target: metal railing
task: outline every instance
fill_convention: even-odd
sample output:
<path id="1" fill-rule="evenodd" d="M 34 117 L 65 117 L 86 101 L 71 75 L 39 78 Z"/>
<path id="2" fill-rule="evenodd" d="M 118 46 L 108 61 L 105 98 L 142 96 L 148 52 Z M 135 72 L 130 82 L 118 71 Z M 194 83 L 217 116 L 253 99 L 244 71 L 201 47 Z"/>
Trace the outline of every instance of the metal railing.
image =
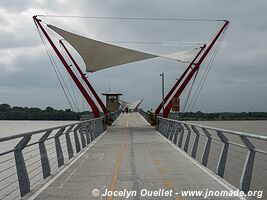
<path id="1" fill-rule="evenodd" d="M 122 109 L 119 109 L 113 112 L 109 113 L 109 117 L 113 120 L 111 121 L 115 121 L 115 118 L 116 120 L 121 113 L 122 111 Z"/>
<path id="2" fill-rule="evenodd" d="M 104 117 L 98 118 L 56 127 L 39 130 L 11 136 L 0 138 L 0 199 L 18 199 L 26 194 L 37 184 L 42 180 L 47 178 L 56 170 L 61 167 L 76 154 L 77 154 L 102 133 L 105 131 Z"/>
<path id="3" fill-rule="evenodd" d="M 164 136 L 184 151 L 188 153 L 192 158 L 196 159 L 196 153 L 203 153 L 200 160 L 201 164 L 207 167 L 208 162 L 211 152 L 211 146 L 214 141 L 219 141 L 221 144 L 220 154 L 217 163 L 216 174 L 223 178 L 224 176 L 226 165 L 228 158 L 228 154 L 229 146 L 232 145 L 246 150 L 246 155 L 239 183 L 239 187 L 242 191 L 247 192 L 250 190 L 254 164 L 255 154 L 261 154 L 265 156 L 267 155 L 267 151 L 257 148 L 254 144 L 260 141 L 264 143 L 263 146 L 267 147 L 266 146 L 267 137 L 265 136 L 256 135 L 247 133 L 217 128 L 189 123 L 182 121 L 173 120 L 165 118 L 159 117 L 157 119 L 156 131 L 157 130 Z M 205 144 L 202 152 L 198 152 L 200 136 L 205 138 Z M 243 142 L 241 144 L 236 142 L 230 137 L 234 136 L 238 138 Z M 192 142 L 191 151 L 189 151 L 189 143 Z M 195 140 L 191 141 L 191 139 L 193 135 Z"/>
<path id="4" fill-rule="evenodd" d="M 138 108 L 138 112 L 144 117 L 146 121 L 149 121 L 149 113 L 144 111 L 145 110 L 139 109 Z"/>

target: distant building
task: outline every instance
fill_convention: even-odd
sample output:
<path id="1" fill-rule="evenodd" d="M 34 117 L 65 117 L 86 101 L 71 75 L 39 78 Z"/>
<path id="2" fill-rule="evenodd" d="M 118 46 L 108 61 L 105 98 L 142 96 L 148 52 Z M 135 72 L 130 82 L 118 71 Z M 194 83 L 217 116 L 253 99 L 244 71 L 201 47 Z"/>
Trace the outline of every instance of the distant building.
<path id="1" fill-rule="evenodd" d="M 120 107 L 120 99 L 119 99 L 122 94 L 123 93 L 113 92 L 109 91 L 111 92 L 102 93 L 102 95 L 106 96 L 106 106 L 108 111 L 113 112 L 119 109 Z"/>

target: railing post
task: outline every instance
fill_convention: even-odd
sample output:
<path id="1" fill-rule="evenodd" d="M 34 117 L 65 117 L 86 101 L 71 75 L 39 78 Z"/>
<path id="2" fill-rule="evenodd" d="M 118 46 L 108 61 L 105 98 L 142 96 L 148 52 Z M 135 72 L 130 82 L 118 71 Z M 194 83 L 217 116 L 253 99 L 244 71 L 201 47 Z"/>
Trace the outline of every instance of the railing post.
<path id="1" fill-rule="evenodd" d="M 171 122 L 171 127 L 169 140 L 172 142 L 173 142 L 173 139 L 175 132 L 176 129 L 175 122 Z"/>
<path id="2" fill-rule="evenodd" d="M 217 131 L 217 134 L 223 143 L 223 144 L 220 155 L 216 171 L 217 175 L 218 175 L 223 178 L 225 170 L 225 169 L 227 158 L 229 146 L 229 141 L 224 135 L 221 131 Z"/>
<path id="3" fill-rule="evenodd" d="M 162 119 L 158 118 L 158 126 L 157 130 L 162 134 L 162 125 L 163 127 Z"/>
<path id="4" fill-rule="evenodd" d="M 192 156 L 195 160 L 197 151 L 199 140 L 200 135 L 198 130 L 195 126 L 191 126 L 191 127 L 193 130 L 195 134 L 195 138 L 193 146 L 191 153 L 191 158 Z"/>
<path id="5" fill-rule="evenodd" d="M 164 124 L 162 134 L 165 138 L 168 130 L 168 124 L 166 120 L 163 121 Z"/>
<path id="6" fill-rule="evenodd" d="M 61 128 L 55 135 L 55 139 L 56 153 L 57 157 L 58 167 L 59 169 L 64 163 L 64 158 L 61 145 L 59 137 L 62 135 L 65 129 L 65 127 Z"/>
<path id="7" fill-rule="evenodd" d="M 101 133 L 101 122 L 98 118 L 96 121 L 97 131 L 97 135 L 98 137 Z"/>
<path id="8" fill-rule="evenodd" d="M 20 191 L 21 197 L 22 197 L 27 194 L 30 190 L 30 182 L 26 166 L 22 151 L 25 148 L 29 142 L 31 138 L 31 135 L 27 135 L 22 138 L 19 143 L 15 146 L 14 151 L 15 160 L 16 164 L 17 173 L 19 184 Z"/>
<path id="9" fill-rule="evenodd" d="M 156 120 L 155 129 L 158 130 L 159 130 L 159 122 L 157 117 L 156 116 Z"/>
<path id="10" fill-rule="evenodd" d="M 175 124 L 175 129 L 173 142 L 176 146 L 177 145 L 178 131 L 179 133 L 180 129 L 179 123 L 175 123 L 176 125 Z"/>
<path id="11" fill-rule="evenodd" d="M 187 131 L 187 135 L 186 140 L 184 146 L 184 151 L 187 152 L 188 150 L 190 139 L 191 134 L 191 130 L 189 126 L 186 124 L 183 125 L 186 127 Z"/>
<path id="12" fill-rule="evenodd" d="M 204 149 L 201 161 L 204 166 L 206 167 L 208 162 L 209 154 L 212 140 L 211 135 L 207 130 L 206 128 L 202 128 L 203 131 L 207 138 L 206 140 Z"/>
<path id="13" fill-rule="evenodd" d="M 42 170 L 43 174 L 43 178 L 46 179 L 49 175 L 50 177 L 51 171 L 50 165 L 49 161 L 46 148 L 45 143 L 45 141 L 49 136 L 52 132 L 52 130 L 50 130 L 46 132 L 39 140 L 39 149 L 41 160 Z"/>
<path id="14" fill-rule="evenodd" d="M 79 129 L 80 136 L 81 138 L 82 148 L 85 148 L 86 146 L 86 141 L 84 135 L 84 124 L 82 124 Z"/>
<path id="15" fill-rule="evenodd" d="M 160 129 L 159 129 L 161 134 L 163 134 L 165 124 L 163 120 L 161 118 L 160 120 Z"/>
<path id="16" fill-rule="evenodd" d="M 167 126 L 166 127 L 165 137 L 168 139 L 171 128 L 171 123 L 168 121 L 166 121 Z"/>
<path id="17" fill-rule="evenodd" d="M 102 132 L 103 134 L 104 129 L 103 131 L 103 124 L 101 119 L 98 119 L 99 129 L 99 136 Z"/>
<path id="18" fill-rule="evenodd" d="M 87 122 L 85 123 L 84 124 L 84 131 L 86 138 L 86 143 L 87 145 L 90 144 L 91 140 L 90 142 L 89 129 L 88 124 L 91 122 Z"/>
<path id="19" fill-rule="evenodd" d="M 65 133 L 66 144 L 67 146 L 68 157 L 70 160 L 73 156 L 73 149 L 69 133 L 70 133 L 74 126 L 75 125 L 73 125 L 69 127 Z"/>
<path id="20" fill-rule="evenodd" d="M 169 125 L 167 121 L 168 120 L 164 120 L 164 126 L 163 131 L 163 135 L 165 138 L 168 130 Z"/>
<path id="21" fill-rule="evenodd" d="M 252 177 L 254 163 L 255 155 L 255 146 L 250 142 L 248 138 L 244 136 L 240 136 L 243 142 L 248 149 L 248 150 L 245 161 L 241 176 L 240 183 L 240 189 L 246 193 L 250 190 L 250 186 Z"/>
<path id="22" fill-rule="evenodd" d="M 169 130 L 167 135 L 167 139 L 170 140 L 171 140 L 172 133 L 173 129 L 173 122 L 169 121 L 168 124 L 169 122 Z"/>
<path id="23" fill-rule="evenodd" d="M 184 126 L 181 122 L 179 125 L 180 129 L 180 137 L 178 143 L 178 147 L 181 148 L 182 146 L 184 134 Z"/>
<path id="24" fill-rule="evenodd" d="M 95 121 L 92 121 L 91 126 L 91 135 L 93 139 L 93 140 L 97 137 L 96 132 Z"/>
<path id="25" fill-rule="evenodd" d="M 89 128 L 89 132 L 91 140 L 92 142 L 95 138 L 94 133 L 93 122 L 90 122 L 89 126 L 88 124 Z"/>
<path id="26" fill-rule="evenodd" d="M 102 131 L 103 133 L 106 129 L 105 122 L 105 118 L 103 118 L 102 121 Z"/>
<path id="27" fill-rule="evenodd" d="M 97 137 L 99 136 L 101 132 L 100 127 L 99 120 L 95 120 L 95 125 Z"/>
<path id="28" fill-rule="evenodd" d="M 81 149 L 80 143 L 78 135 L 78 131 L 81 125 L 79 124 L 74 128 L 73 132 L 74 130 L 74 139 L 75 141 L 76 153 L 79 153 Z"/>
<path id="29" fill-rule="evenodd" d="M 163 124 L 161 119 L 159 119 L 159 125 L 158 130 L 162 135 L 162 126 Z"/>
<path id="30" fill-rule="evenodd" d="M 163 135 L 165 124 L 163 120 L 161 119 L 160 132 L 162 135 Z"/>
<path id="31" fill-rule="evenodd" d="M 164 133 L 163 131 L 165 137 L 167 138 L 168 133 L 170 128 L 170 125 L 168 121 L 166 120 L 165 119 L 165 124 L 166 124 L 164 129 Z"/>

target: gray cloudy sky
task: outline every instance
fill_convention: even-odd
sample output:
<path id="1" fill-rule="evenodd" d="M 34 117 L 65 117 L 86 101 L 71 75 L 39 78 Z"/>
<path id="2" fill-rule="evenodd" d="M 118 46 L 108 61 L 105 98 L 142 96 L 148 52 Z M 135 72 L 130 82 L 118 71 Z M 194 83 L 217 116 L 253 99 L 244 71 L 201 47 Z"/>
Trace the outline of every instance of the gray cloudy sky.
<path id="1" fill-rule="evenodd" d="M 7 0 L 0 0 L 0 103 L 8 103 L 12 105 L 45 107 L 49 105 L 56 108 L 69 108 L 68 104 L 59 84 L 31 18 L 35 14 L 73 15 L 92 16 L 137 17 L 164 18 L 192 18 L 215 19 L 228 19 L 231 23 L 224 39 L 224 48 L 220 49 L 193 111 L 201 110 L 205 112 L 228 111 L 267 111 L 267 65 L 267 26 L 266 22 L 267 16 L 267 0 L 252 1 L 244 0 L 187 0 L 183 1 L 173 0 L 108 0 Z M 170 42 L 197 42 L 208 41 L 223 23 L 212 22 L 142 21 L 77 19 L 55 18 L 42 18 L 45 22 L 50 23 L 82 35 L 105 41 L 135 41 Z M 172 61 L 161 59 L 153 59 L 139 62 L 105 70 L 89 75 L 92 83 L 99 93 L 107 91 L 110 84 L 112 89 L 124 93 L 124 99 L 134 101 L 144 97 L 143 107 L 147 109 L 154 108 L 158 105 L 161 97 L 161 82 L 159 74 L 164 71 L 166 78 L 166 91 L 168 91 L 176 79 L 186 67 L 186 65 Z M 156 53 L 169 53 L 174 51 L 185 50 L 192 47 L 141 44 L 131 43 L 123 43 L 124 46 Z M 83 64 L 78 55 L 73 52 L 81 65 Z M 204 72 L 208 62 L 204 62 L 202 73 Z M 185 92 L 181 100 L 184 101 L 187 93 Z M 79 97 L 79 102 L 82 110 L 82 101 Z M 196 83 L 200 80 L 201 72 Z"/>

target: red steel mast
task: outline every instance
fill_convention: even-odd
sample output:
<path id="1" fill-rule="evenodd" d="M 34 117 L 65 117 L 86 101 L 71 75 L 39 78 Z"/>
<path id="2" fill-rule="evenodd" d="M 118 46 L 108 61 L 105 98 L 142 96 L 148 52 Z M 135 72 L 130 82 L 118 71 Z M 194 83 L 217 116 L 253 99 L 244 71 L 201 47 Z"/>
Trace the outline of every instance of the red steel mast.
<path id="1" fill-rule="evenodd" d="M 200 50 L 194 58 L 193 60 L 186 69 L 171 89 L 164 99 L 164 102 L 167 102 L 168 101 L 170 97 L 178 86 L 188 72 L 192 67 L 192 66 L 195 62 L 199 56 L 206 46 L 205 44 L 204 46 L 202 46 Z M 162 103 L 160 103 L 155 112 L 155 115 L 158 115 L 159 114 L 161 109 L 162 109 Z"/>
<path id="2" fill-rule="evenodd" d="M 94 96 L 101 108 L 104 113 L 104 114 L 108 115 L 108 112 L 106 107 L 103 103 L 101 99 L 100 99 L 98 95 L 88 80 L 85 75 L 82 71 L 81 69 L 68 50 L 62 41 L 63 40 L 60 40 L 60 44 L 61 44 L 71 60 L 74 64 L 79 73 Z"/>
<path id="3" fill-rule="evenodd" d="M 89 95 L 86 90 L 80 82 L 78 78 L 77 78 L 75 74 L 71 69 L 62 55 L 53 42 L 49 36 L 40 22 L 42 21 L 39 19 L 37 19 L 37 16 L 33 16 L 33 18 L 34 22 L 38 25 L 52 47 L 62 63 L 79 89 L 86 100 L 92 109 L 93 113 L 94 113 L 94 117 L 100 117 L 99 109 L 97 107 L 94 102 Z"/>
<path id="4" fill-rule="evenodd" d="M 195 65 L 195 66 L 192 70 L 188 75 L 182 84 L 176 92 L 173 97 L 174 98 L 178 98 L 184 90 L 187 85 L 190 81 L 193 76 L 197 71 L 200 67 L 205 58 L 208 54 L 213 46 L 225 29 L 229 24 L 229 21 L 225 20 L 225 22 L 221 29 L 219 31 L 214 38 L 205 51 L 201 57 Z M 168 117 L 168 115 L 172 107 L 172 101 L 169 101 L 169 102 L 165 108 L 163 112 L 163 117 Z"/>

